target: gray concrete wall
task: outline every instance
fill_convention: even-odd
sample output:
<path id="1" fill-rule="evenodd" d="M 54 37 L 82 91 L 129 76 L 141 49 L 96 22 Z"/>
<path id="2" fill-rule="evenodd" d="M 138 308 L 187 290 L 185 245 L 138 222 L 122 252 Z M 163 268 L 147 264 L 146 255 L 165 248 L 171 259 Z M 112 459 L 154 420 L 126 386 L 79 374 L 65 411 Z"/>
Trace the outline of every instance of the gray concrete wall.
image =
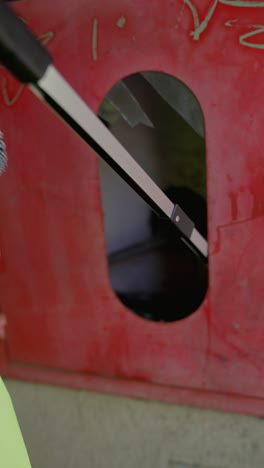
<path id="1" fill-rule="evenodd" d="M 183 468 L 264 468 L 264 421 L 257 418 L 176 406 L 172 405 L 107 396 L 92 393 L 10 381 L 5 381 L 12 397 L 31 459 L 33 468 Z"/>

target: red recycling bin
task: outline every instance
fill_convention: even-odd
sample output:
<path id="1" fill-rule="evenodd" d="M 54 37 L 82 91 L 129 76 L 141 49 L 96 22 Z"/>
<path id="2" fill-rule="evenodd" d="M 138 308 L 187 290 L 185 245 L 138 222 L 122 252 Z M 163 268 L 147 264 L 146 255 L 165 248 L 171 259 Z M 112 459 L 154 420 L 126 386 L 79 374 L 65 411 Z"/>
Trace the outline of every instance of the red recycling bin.
<path id="1" fill-rule="evenodd" d="M 0 67 L 0 103 L 1 129 L 5 140 L 7 157 L 0 178 L 0 308 L 7 318 L 6 338 L 0 345 L 0 368 L 3 376 L 157 400 L 263 415 L 264 381 L 264 316 L 263 257 L 264 209 L 263 104 L 264 3 L 260 1 L 216 0 L 162 0 L 83 1 L 74 2 L 37 0 L 33 2 L 18 2 L 13 7 L 51 52 L 56 66 L 93 110 L 97 111 L 102 100 L 111 87 L 123 77 L 140 71 L 157 70 L 176 77 L 187 85 L 198 98 L 205 116 L 209 247 L 209 285 L 206 297 L 197 311 L 184 320 L 168 323 L 151 322 L 129 312 L 112 291 L 108 271 L 97 155 L 17 81 Z"/>

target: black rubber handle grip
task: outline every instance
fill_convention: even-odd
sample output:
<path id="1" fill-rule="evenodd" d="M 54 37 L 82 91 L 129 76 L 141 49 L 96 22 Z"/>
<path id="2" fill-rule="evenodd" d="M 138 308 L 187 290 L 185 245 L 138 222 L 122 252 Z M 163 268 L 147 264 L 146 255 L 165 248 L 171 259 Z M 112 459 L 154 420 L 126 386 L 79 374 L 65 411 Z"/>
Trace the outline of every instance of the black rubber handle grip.
<path id="1" fill-rule="evenodd" d="M 25 25 L 4 1 L 0 0 L 0 62 L 20 81 L 27 83 L 35 83 L 41 79 L 50 64 L 52 60 L 50 54 L 43 47 Z"/>

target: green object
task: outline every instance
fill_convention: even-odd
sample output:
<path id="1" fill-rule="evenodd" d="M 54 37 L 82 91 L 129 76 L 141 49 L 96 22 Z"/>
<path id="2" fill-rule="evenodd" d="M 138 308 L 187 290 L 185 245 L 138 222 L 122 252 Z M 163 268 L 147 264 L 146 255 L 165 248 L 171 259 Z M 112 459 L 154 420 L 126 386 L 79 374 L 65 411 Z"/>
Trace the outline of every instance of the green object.
<path id="1" fill-rule="evenodd" d="M 25 446 L 12 403 L 11 399 L 5 387 L 3 382 L 0 377 L 0 466 L 4 468 L 30 468 L 30 463 Z"/>

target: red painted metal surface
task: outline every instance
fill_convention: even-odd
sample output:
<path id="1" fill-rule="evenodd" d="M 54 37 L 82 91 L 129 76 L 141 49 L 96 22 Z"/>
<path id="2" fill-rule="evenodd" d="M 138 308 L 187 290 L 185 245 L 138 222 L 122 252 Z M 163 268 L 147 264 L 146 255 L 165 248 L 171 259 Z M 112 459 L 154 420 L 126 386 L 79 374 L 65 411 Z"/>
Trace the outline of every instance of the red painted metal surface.
<path id="1" fill-rule="evenodd" d="M 0 178 L 0 304 L 8 319 L 7 338 L 0 348 L 0 362 L 3 375 L 109 392 L 263 415 L 264 379 L 264 309 L 263 260 L 264 207 L 263 109 L 264 3 L 226 0 L 165 0 L 80 1 L 76 2 L 31 0 L 15 4 L 15 9 L 29 24 L 55 57 L 55 64 L 95 111 L 112 85 L 128 74 L 143 70 L 159 70 L 173 75 L 185 82 L 199 99 L 205 116 L 207 149 L 207 176 L 210 244 L 210 285 L 206 299 L 198 311 L 182 322 L 162 324 L 145 321 L 131 313 L 118 301 L 111 288 L 108 275 L 97 159 L 95 154 L 24 88 L 0 68 L 0 126 L 5 135 L 9 160 L 7 169 Z M 119 17 L 124 17 L 123 28 L 117 25 Z"/>

